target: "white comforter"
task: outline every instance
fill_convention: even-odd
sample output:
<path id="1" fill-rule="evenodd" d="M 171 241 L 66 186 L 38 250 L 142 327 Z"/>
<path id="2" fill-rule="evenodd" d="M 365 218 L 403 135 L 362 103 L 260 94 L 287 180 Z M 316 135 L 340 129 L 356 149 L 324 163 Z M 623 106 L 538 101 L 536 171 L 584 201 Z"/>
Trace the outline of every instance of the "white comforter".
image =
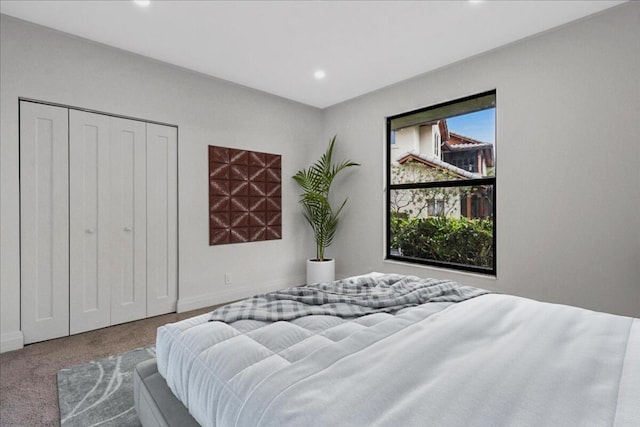
<path id="1" fill-rule="evenodd" d="M 237 321 L 230 325 L 219 322 L 207 322 L 209 314 L 162 327 L 158 329 L 157 354 L 159 370 L 177 397 L 186 405 L 196 420 L 204 426 L 610 426 L 640 426 L 640 320 L 503 295 L 490 294 L 455 304 L 433 303 L 401 310 L 397 315 L 380 313 L 349 320 L 328 316 L 309 316 L 289 322 Z"/>

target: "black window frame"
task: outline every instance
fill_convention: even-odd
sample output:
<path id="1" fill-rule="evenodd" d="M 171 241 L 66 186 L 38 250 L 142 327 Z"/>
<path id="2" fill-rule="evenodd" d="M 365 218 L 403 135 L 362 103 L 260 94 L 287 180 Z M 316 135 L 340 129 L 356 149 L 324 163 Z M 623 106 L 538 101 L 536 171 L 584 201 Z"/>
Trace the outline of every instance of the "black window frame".
<path id="1" fill-rule="evenodd" d="M 385 260 L 405 262 L 461 271 L 478 273 L 495 276 L 497 271 L 497 185 L 496 174 L 490 177 L 459 180 L 447 180 L 415 183 L 391 184 L 392 146 L 391 141 L 392 135 L 392 121 L 405 117 L 492 95 L 496 101 L 494 107 L 497 108 L 497 90 L 492 90 L 418 109 L 388 117 L 386 121 L 386 176 L 385 225 L 386 229 Z M 492 208 L 493 230 L 492 254 L 493 264 L 491 268 L 405 256 L 392 253 L 391 242 L 391 192 L 394 190 L 463 187 L 472 187 L 490 184 L 493 188 L 492 194 L 493 198 Z M 444 119 L 452 116 L 440 117 Z"/>

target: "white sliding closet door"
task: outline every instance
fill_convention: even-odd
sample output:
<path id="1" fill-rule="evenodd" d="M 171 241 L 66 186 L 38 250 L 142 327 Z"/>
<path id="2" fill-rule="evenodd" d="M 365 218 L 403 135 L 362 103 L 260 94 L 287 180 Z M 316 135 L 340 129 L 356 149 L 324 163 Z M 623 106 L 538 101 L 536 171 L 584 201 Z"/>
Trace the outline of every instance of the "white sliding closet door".
<path id="1" fill-rule="evenodd" d="M 147 124 L 147 316 L 153 316 L 176 311 L 177 293 L 177 128 L 152 124 Z"/>
<path id="2" fill-rule="evenodd" d="M 111 281 L 109 255 L 109 204 L 110 194 L 109 183 L 110 179 L 109 156 L 110 133 L 108 116 L 73 110 L 69 110 L 69 148 L 70 246 L 70 333 L 74 334 L 103 327 L 110 325 L 110 305 Z"/>
<path id="3" fill-rule="evenodd" d="M 145 318 L 147 313 L 146 282 L 146 128 L 145 122 L 110 117 L 110 169 L 111 173 L 110 188 L 110 229 L 109 238 L 111 269 L 111 325 Z"/>
<path id="4" fill-rule="evenodd" d="M 21 327 L 25 344 L 69 335 L 69 290 L 68 165 L 68 109 L 29 102 L 20 102 L 20 198 L 21 220 L 20 224 L 21 290 Z"/>

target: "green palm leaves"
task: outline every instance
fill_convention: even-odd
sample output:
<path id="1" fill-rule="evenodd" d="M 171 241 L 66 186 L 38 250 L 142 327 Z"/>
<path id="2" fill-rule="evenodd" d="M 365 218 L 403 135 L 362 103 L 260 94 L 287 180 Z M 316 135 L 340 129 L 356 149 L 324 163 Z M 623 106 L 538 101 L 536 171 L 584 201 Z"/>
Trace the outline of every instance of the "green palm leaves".
<path id="1" fill-rule="evenodd" d="M 352 166 L 359 166 L 359 164 L 351 161 L 344 161 L 340 163 L 334 164 L 332 159 L 336 136 L 331 139 L 328 149 L 318 161 L 309 167 L 298 172 L 293 177 L 303 190 L 299 201 L 303 208 L 303 215 L 312 228 L 316 244 L 316 258 L 319 262 L 324 260 L 324 249 L 331 244 L 335 236 L 340 214 L 346 203 L 347 199 L 342 202 L 338 209 L 334 210 L 330 203 L 329 198 L 330 189 L 334 179 L 342 170 Z"/>

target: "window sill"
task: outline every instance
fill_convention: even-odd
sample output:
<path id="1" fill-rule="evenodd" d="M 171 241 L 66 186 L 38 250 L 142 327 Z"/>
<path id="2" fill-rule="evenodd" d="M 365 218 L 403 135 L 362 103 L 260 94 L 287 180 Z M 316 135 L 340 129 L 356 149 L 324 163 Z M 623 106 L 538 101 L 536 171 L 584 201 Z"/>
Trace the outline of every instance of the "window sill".
<path id="1" fill-rule="evenodd" d="M 388 259 L 383 259 L 384 264 L 395 265 L 406 267 L 414 268 L 422 270 L 427 270 L 434 271 L 442 273 L 459 275 L 469 277 L 488 280 L 497 280 L 497 274 L 486 274 L 482 273 L 459 270 L 451 268 L 447 268 L 436 266 L 427 265 L 409 262 L 405 262 L 400 260 Z"/>

